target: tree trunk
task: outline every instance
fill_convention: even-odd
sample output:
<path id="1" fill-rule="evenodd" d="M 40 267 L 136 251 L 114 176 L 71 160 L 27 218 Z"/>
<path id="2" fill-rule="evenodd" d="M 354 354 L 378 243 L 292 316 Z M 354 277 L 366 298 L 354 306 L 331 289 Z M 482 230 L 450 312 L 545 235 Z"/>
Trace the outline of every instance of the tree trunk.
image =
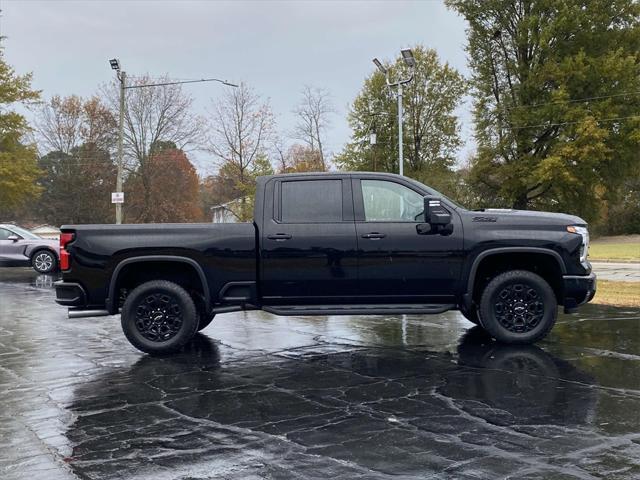
<path id="1" fill-rule="evenodd" d="M 524 195 L 520 195 L 514 200 L 512 209 L 513 208 L 519 210 L 527 210 L 528 208 L 528 199 L 526 194 L 522 194 Z"/>

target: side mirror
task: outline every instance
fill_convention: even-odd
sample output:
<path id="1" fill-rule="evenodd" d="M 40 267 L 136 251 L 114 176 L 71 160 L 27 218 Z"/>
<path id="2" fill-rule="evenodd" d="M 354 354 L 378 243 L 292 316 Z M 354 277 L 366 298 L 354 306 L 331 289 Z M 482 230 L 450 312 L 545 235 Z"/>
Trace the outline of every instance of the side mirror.
<path id="1" fill-rule="evenodd" d="M 441 204 L 441 200 L 439 197 L 431 196 L 425 196 L 424 199 L 425 222 L 430 224 L 432 227 L 437 226 L 445 226 L 451 224 L 451 215 Z"/>
<path id="2" fill-rule="evenodd" d="M 16 235 L 11 235 L 7 237 L 7 240 L 10 240 L 14 242 L 16 242 L 22 238 Z"/>

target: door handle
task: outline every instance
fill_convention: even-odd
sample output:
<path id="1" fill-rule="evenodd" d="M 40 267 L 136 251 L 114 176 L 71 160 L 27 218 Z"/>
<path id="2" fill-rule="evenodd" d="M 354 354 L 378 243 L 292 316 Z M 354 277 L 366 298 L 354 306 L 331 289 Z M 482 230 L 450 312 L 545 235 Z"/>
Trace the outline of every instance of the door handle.
<path id="1" fill-rule="evenodd" d="M 364 234 L 363 233 L 362 238 L 371 239 L 381 239 L 386 237 L 386 234 L 382 233 L 374 232 L 370 232 L 372 233 Z"/>
<path id="2" fill-rule="evenodd" d="M 292 235 L 283 233 L 278 233 L 276 234 L 268 235 L 267 238 L 273 240 L 280 241 L 287 240 L 292 238 Z"/>

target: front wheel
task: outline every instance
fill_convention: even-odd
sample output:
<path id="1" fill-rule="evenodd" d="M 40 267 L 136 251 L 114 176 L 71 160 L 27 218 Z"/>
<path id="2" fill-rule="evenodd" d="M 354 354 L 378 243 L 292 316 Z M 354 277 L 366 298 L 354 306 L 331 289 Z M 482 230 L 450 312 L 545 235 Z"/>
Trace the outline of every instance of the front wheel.
<path id="1" fill-rule="evenodd" d="M 128 295 L 121 312 L 121 323 L 125 336 L 133 346 L 144 352 L 152 354 L 164 354 L 177 351 L 192 339 L 198 328 L 198 317 L 196 308 L 193 300 L 186 290 L 174 283 L 167 281 L 157 280 L 147 282 L 138 286 Z"/>
<path id="2" fill-rule="evenodd" d="M 533 343 L 545 337 L 555 324 L 557 316 L 557 302 L 554 292 L 548 283 L 540 276 L 531 272 L 522 270 L 516 270 L 503 273 L 492 279 L 482 293 L 479 312 L 482 326 L 498 341 L 510 344 L 528 344 Z"/>

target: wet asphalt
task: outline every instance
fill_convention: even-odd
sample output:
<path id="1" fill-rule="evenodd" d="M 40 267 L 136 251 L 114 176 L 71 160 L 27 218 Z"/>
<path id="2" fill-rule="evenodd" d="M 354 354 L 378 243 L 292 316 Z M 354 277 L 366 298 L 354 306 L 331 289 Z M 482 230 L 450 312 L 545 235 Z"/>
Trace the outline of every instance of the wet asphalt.
<path id="1" fill-rule="evenodd" d="M 578 315 L 562 316 L 548 339 L 535 346 L 502 346 L 494 343 L 455 312 L 434 316 L 277 317 L 260 312 L 222 314 L 181 354 L 158 359 L 139 353 L 124 340 L 117 317 L 68 320 L 65 309 L 53 303 L 52 276 L 39 276 L 28 269 L 0 269 L 0 479 L 281 479 L 298 478 L 365 479 L 387 478 L 486 479 L 640 479 L 640 309 L 587 306 Z"/>

